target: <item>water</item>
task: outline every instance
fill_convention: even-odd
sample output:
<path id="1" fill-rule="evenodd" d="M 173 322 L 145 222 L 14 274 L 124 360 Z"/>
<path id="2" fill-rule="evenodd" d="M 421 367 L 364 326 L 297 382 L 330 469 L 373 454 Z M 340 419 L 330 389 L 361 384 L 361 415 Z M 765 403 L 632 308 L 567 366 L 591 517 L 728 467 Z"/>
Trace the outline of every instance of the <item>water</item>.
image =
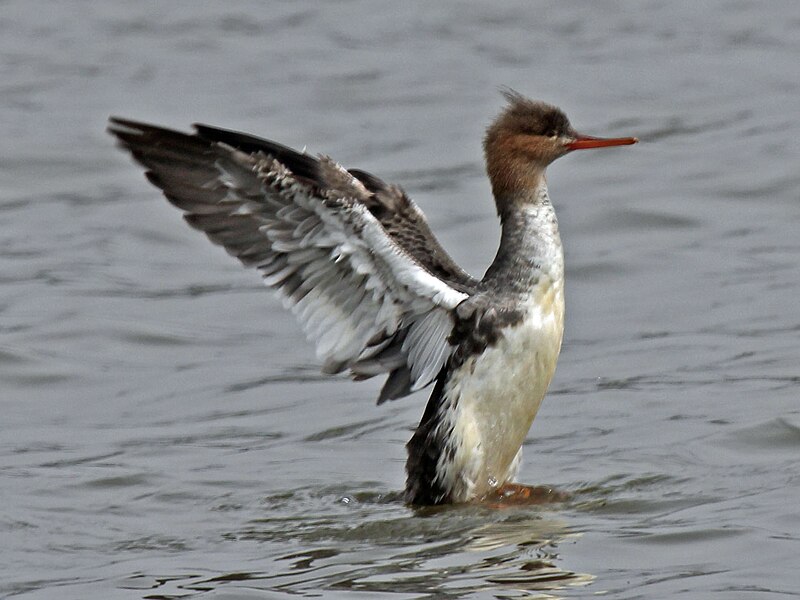
<path id="1" fill-rule="evenodd" d="M 500 10 L 480 2 L 29 3 L 11 0 L 0 9 L 0 463 L 0 596 L 25 599 L 361 597 L 378 598 L 781 598 L 799 595 L 800 315 L 800 174 L 798 170 L 800 10 L 795 2 L 504 3 Z M 568 156 L 550 168 L 549 187 L 559 213 L 568 261 L 568 313 L 565 345 L 555 381 L 528 439 L 521 481 L 554 486 L 573 495 L 566 504 L 503 510 L 466 506 L 416 512 L 402 505 L 404 444 L 423 409 L 426 394 L 375 408 L 379 383 L 320 377 L 312 348 L 258 279 L 186 226 L 103 131 L 109 113 L 186 127 L 194 120 L 251 131 L 359 166 L 403 185 L 424 209 L 445 246 L 471 272 L 480 274 L 493 256 L 499 234 L 479 153 L 482 130 L 501 105 L 500 84 L 560 104 L 580 129 L 599 135 L 638 135 L 640 146 Z"/>

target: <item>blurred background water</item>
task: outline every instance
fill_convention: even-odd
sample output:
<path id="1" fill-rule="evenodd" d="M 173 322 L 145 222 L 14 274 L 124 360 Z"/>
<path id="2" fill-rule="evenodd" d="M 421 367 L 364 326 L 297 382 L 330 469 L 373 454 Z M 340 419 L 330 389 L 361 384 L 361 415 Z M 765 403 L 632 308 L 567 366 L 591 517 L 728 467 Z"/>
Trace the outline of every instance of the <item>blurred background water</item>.
<path id="1" fill-rule="evenodd" d="M 0 596 L 26 599 L 363 597 L 378 598 L 775 598 L 799 595 L 800 311 L 800 118 L 800 5 L 791 0 L 703 2 L 309 2 L 6 2 L 0 11 Z M 185 128 L 194 120 L 244 130 L 339 159 L 402 185 L 425 211 L 445 247 L 471 272 L 480 275 L 493 257 L 499 233 L 482 162 L 480 136 L 501 105 L 501 84 L 562 106 L 578 129 L 599 135 L 638 135 L 640 146 L 567 156 L 549 170 L 550 192 L 558 209 L 568 266 L 568 324 L 559 371 L 527 442 L 521 481 L 556 486 L 574 495 L 567 504 L 510 510 L 464 507 L 415 512 L 402 504 L 404 445 L 422 412 L 427 393 L 375 408 L 378 383 L 321 377 L 311 345 L 259 279 L 189 228 L 103 132 L 109 113 Z"/>

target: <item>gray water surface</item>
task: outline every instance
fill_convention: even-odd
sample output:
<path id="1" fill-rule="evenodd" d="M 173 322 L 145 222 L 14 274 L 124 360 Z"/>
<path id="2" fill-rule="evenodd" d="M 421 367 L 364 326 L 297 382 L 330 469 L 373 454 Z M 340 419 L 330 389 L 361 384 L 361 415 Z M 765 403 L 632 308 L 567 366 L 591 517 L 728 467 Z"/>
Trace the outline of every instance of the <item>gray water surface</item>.
<path id="1" fill-rule="evenodd" d="M 365 597 L 374 598 L 787 598 L 800 594 L 800 368 L 800 69 L 800 4 L 788 1 L 632 2 L 370 2 L 10 2 L 0 3 L 0 597 L 25 599 Z M 404 445 L 424 408 L 426 393 L 375 408 L 379 383 L 324 377 L 300 329 L 258 279 L 189 228 L 103 131 L 110 113 L 185 128 L 196 121 L 249 131 L 368 170 L 403 186 L 424 209 L 443 244 L 464 267 L 479 276 L 493 257 L 499 233 L 480 154 L 482 130 L 502 105 L 501 84 L 564 107 L 576 128 L 598 135 L 638 135 L 639 146 L 569 155 L 549 169 L 549 185 L 560 219 L 568 266 L 568 325 L 558 373 L 526 443 L 521 481 L 554 486 L 573 495 L 566 504 L 502 510 L 465 506 L 415 512 L 402 504 Z"/>

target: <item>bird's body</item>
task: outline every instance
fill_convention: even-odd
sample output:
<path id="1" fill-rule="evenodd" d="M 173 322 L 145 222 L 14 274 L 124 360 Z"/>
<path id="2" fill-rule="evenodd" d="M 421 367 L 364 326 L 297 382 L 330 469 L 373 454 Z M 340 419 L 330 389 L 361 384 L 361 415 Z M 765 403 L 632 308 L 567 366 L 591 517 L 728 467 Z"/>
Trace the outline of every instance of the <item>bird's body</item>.
<path id="1" fill-rule="evenodd" d="M 423 498 L 426 503 L 436 503 L 443 497 L 459 502 L 482 497 L 515 477 L 521 458 L 521 447 L 554 373 L 562 341 L 564 310 L 563 253 L 554 211 L 543 185 L 537 189 L 538 199 L 513 217 L 516 223 L 506 221 L 498 257 L 481 282 L 485 290 L 475 294 L 456 309 L 459 320 L 453 337 L 459 340 L 441 387 L 436 387 L 423 420 L 409 444 L 409 489 L 413 498 Z M 505 252 L 508 246 L 518 248 L 520 252 Z"/>
<path id="2" fill-rule="evenodd" d="M 267 140 L 201 125 L 190 135 L 131 121 L 113 118 L 110 130 L 148 171 L 148 177 L 182 211 L 187 221 L 244 263 L 261 271 L 266 283 L 279 291 L 316 345 L 325 372 L 349 371 L 356 380 L 388 373 L 378 402 L 397 398 L 432 384 L 434 388 L 419 426 L 408 444 L 406 500 L 417 505 L 478 500 L 514 479 L 520 462 L 521 446 L 554 374 L 563 334 L 564 304 L 563 255 L 556 217 L 547 192 L 544 170 L 552 160 L 574 149 L 634 143 L 633 137 L 604 140 L 577 135 L 557 108 L 508 93 L 509 106 L 488 130 L 485 144 L 487 167 L 503 229 L 498 255 L 480 281 L 463 271 L 436 241 L 421 212 L 402 190 L 362 171 L 345 169 L 327 157 L 314 158 Z"/>

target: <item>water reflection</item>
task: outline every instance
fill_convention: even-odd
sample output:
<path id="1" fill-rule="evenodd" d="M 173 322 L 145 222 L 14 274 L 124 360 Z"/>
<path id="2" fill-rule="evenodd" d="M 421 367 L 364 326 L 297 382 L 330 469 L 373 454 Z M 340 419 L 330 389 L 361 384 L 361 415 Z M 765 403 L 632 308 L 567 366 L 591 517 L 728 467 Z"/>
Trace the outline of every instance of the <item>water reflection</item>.
<path id="1" fill-rule="evenodd" d="M 501 598 L 558 598 L 563 590 L 592 583 L 594 576 L 565 569 L 559 547 L 562 542 L 577 537 L 563 520 L 547 510 L 524 508 L 498 510 L 474 506 L 451 507 L 420 512 L 402 508 L 398 496 L 363 495 L 342 497 L 330 514 L 305 517 L 299 514 L 269 517 L 252 521 L 225 537 L 238 543 L 256 542 L 274 548 L 273 543 L 280 540 L 282 547 L 298 546 L 305 549 L 267 558 L 260 569 L 211 574 L 151 575 L 136 574 L 124 587 L 148 590 L 145 599 L 160 599 L 231 588 L 295 594 L 330 591 L 408 594 L 418 598 L 460 597 L 486 590 Z M 368 519 L 365 510 L 383 517 Z"/>

